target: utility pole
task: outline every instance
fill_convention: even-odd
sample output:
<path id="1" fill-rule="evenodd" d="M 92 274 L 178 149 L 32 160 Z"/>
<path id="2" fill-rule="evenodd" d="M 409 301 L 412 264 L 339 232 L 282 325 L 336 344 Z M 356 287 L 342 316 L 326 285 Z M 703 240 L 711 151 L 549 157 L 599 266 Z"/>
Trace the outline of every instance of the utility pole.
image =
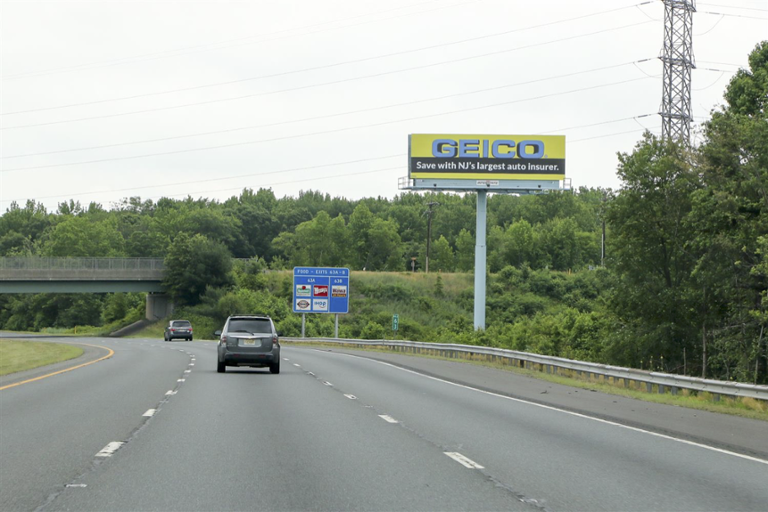
<path id="1" fill-rule="evenodd" d="M 425 213 L 428 217 L 428 232 L 426 246 L 425 271 L 425 273 L 429 274 L 429 259 L 431 243 L 431 236 L 432 216 L 433 212 L 432 207 L 440 204 L 436 202 L 427 202 L 428 209 Z"/>
<path id="2" fill-rule="evenodd" d="M 664 45 L 660 59 L 663 63 L 663 94 L 660 115 L 662 119 L 662 138 L 679 142 L 686 147 L 690 145 L 691 103 L 691 70 L 695 68 L 692 45 L 692 16 L 696 11 L 695 0 L 663 0 L 665 9 L 664 22 Z"/>

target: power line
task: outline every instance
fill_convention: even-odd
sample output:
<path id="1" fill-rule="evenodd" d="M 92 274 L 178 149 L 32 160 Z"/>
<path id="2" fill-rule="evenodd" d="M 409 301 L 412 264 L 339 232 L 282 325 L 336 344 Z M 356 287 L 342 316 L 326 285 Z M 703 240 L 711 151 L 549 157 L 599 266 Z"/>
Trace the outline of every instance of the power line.
<path id="1" fill-rule="evenodd" d="M 318 169 L 383 160 L 393 158 L 403 158 L 403 154 L 392 154 L 383 156 L 329 163 L 316 165 L 297 167 L 272 171 L 243 174 L 232 176 L 169 183 L 148 185 L 118 189 L 93 191 L 70 194 L 61 194 L 39 197 L 36 199 L 46 199 L 69 196 L 77 197 L 85 195 L 102 194 L 104 193 L 151 189 L 167 187 L 180 187 L 180 186 L 238 179 L 255 177 Z"/>
<path id="2" fill-rule="evenodd" d="M 402 169 L 402 166 L 395 166 L 376 170 L 353 173 L 349 173 L 288 181 L 259 184 L 261 188 L 279 185 L 299 183 L 352 176 L 364 175 L 393 170 Z M 568 144 L 573 144 L 592 140 L 601 139 L 638 132 L 638 128 L 621 132 L 617 132 L 579 139 L 570 140 Z M 62 195 L 40 197 L 35 199 L 64 198 L 79 197 L 85 195 L 89 195 L 93 193 L 87 192 L 69 195 L 60 194 Z M 144 199 L 156 199 L 164 197 L 179 197 L 191 195 L 189 192 L 175 194 L 165 194 L 157 196 L 148 197 Z M 243 186 L 235 187 L 205 191 L 208 193 L 223 192 L 237 190 L 243 190 Z M 134 187 L 133 188 L 112 190 L 97 193 L 114 192 L 120 192 L 130 190 L 136 190 L 140 187 Z M 2 200 L 0 203 L 7 202 L 21 201 L 21 199 L 15 199 L 11 200 Z M 659 130 L 661 126 L 655 126 L 647 130 Z M 169 184 L 160 186 L 171 186 Z M 152 188 L 150 187 L 141 187 L 142 188 Z M 403 155 L 397 155 L 399 158 Z"/>
<path id="3" fill-rule="evenodd" d="M 34 71 L 5 76 L 0 79 L 5 80 L 12 80 L 29 77 L 33 78 L 72 71 L 81 71 L 164 58 L 170 58 L 189 54 L 230 48 L 294 37 L 301 37 L 323 32 L 359 26 L 399 18 L 406 16 L 440 10 L 470 3 L 475 3 L 481 0 L 474 0 L 448 5 L 443 5 L 439 7 L 391 17 L 383 19 L 379 18 L 355 24 L 298 34 L 292 34 L 284 36 L 230 45 L 226 45 L 226 43 L 251 40 L 257 37 L 269 36 L 286 32 L 292 32 L 314 27 L 331 24 L 368 16 L 374 16 L 388 12 L 410 8 L 435 2 L 431 0 L 426 2 L 369 13 L 359 15 L 346 18 L 293 28 L 281 30 L 259 36 L 253 36 L 233 39 L 217 42 L 149 53 L 87 64 L 83 64 L 45 70 Z M 217 46 L 214 48 L 206 48 L 211 46 Z"/>
<path id="4" fill-rule="evenodd" d="M 706 5 L 716 7 L 720 7 L 736 9 L 747 10 L 759 11 L 764 12 L 768 12 L 768 9 L 755 8 L 749 7 L 745 7 L 719 4 L 709 3 L 700 2 L 699 5 Z"/>
<path id="5" fill-rule="evenodd" d="M 436 97 L 356 110 L 323 115 L 293 120 L 212 131 L 193 134 L 165 137 L 135 141 L 53 151 L 5 156 L 1 159 L 10 159 L 82 151 L 147 143 L 218 134 L 297 123 L 331 118 L 411 105 L 428 102 L 436 101 L 497 90 L 564 78 L 601 71 L 653 60 L 654 59 L 643 59 L 635 62 L 618 64 L 543 78 L 503 85 L 471 91 L 440 96 Z"/>
<path id="6" fill-rule="evenodd" d="M 46 199 L 62 197 L 76 197 L 114 192 L 120 192 L 149 189 L 168 187 L 178 187 L 186 185 L 214 182 L 252 177 L 301 171 L 359 163 L 381 160 L 392 158 L 405 158 L 404 154 L 394 154 L 377 157 L 309 166 L 299 167 L 265 172 L 242 174 L 238 175 L 214 178 L 209 178 L 201 180 L 192 180 L 140 186 L 126 188 L 63 194 L 59 194 L 48 196 L 37 197 L 37 199 Z M 609 124 L 652 116 L 657 114 L 645 114 L 641 115 L 600 122 L 574 126 L 541 132 L 542 134 L 555 133 L 596 126 Z M 569 142 L 577 142 L 580 140 L 570 141 Z"/>
<path id="7" fill-rule="evenodd" d="M 417 116 L 365 125 L 361 125 L 309 133 L 234 143 L 172 151 L 122 157 L 109 158 L 61 164 L 55 164 L 7 169 L 0 171 L 0 173 L 5 173 L 24 170 L 28 170 L 63 167 L 143 158 L 203 151 L 214 149 L 218 149 L 285 140 L 303 137 L 333 133 L 352 130 L 382 126 L 403 122 L 484 109 L 547 98 L 602 88 L 647 79 L 647 77 L 641 77 L 622 81 L 602 84 L 557 93 L 547 94 L 529 98 L 518 99 L 481 106 L 465 108 L 422 116 Z"/>
<path id="8" fill-rule="evenodd" d="M 549 22 L 537 25 L 488 34 L 479 36 L 406 50 L 323 65 L 260 76 L 175 89 L 157 92 L 140 94 L 122 97 L 48 107 L 8 112 L 0 115 L 12 115 L 98 104 L 116 101 L 121 101 L 202 89 L 229 85 L 246 82 L 286 76 L 293 74 L 326 69 L 346 65 L 421 52 L 485 39 L 498 37 L 524 31 L 536 29 L 618 11 L 650 3 L 650 0 L 636 5 L 612 9 L 566 19 Z"/>
<path id="9" fill-rule="evenodd" d="M 330 85 L 395 74 L 419 69 L 423 69 L 448 64 L 455 64 L 460 62 L 522 50 L 590 36 L 598 34 L 637 26 L 650 23 L 646 21 L 620 27 L 605 29 L 586 34 L 578 35 L 550 41 L 522 46 L 504 50 L 500 50 L 472 56 L 454 59 L 367 75 L 328 82 L 263 93 L 256 93 L 230 98 L 203 101 L 173 106 L 163 107 L 105 115 L 22 125 L 0 128 L 0 131 L 7 130 L 64 124 L 68 123 L 119 117 L 123 116 L 176 109 L 244 99 L 313 88 L 319 86 Z"/>

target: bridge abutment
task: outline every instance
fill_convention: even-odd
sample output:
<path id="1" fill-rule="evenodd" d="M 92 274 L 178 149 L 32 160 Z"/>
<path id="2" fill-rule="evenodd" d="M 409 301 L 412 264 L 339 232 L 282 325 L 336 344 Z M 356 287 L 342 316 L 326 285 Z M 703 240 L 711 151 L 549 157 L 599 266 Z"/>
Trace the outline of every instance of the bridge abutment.
<path id="1" fill-rule="evenodd" d="M 169 295 L 161 293 L 148 293 L 146 297 L 146 308 L 145 319 L 152 321 L 169 316 L 174 312 L 174 305 Z"/>

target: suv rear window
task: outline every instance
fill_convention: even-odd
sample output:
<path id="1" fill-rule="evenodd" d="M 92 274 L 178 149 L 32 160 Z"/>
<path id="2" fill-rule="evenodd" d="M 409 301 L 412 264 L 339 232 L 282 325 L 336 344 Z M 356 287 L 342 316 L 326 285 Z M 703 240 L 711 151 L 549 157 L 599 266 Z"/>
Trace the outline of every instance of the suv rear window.
<path id="1" fill-rule="evenodd" d="M 171 323 L 173 327 L 190 327 L 191 325 L 189 321 L 175 321 Z"/>
<path id="2" fill-rule="evenodd" d="M 228 332 L 242 332 L 264 334 L 272 334 L 272 327 L 269 319 L 231 319 L 228 326 Z"/>

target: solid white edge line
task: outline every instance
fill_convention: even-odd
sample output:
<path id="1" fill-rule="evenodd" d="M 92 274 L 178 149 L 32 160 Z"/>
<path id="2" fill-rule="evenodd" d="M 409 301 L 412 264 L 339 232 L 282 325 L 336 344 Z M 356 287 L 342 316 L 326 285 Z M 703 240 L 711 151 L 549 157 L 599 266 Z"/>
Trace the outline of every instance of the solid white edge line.
<path id="1" fill-rule="evenodd" d="M 466 467 L 470 469 L 484 469 L 483 466 L 475 462 L 458 452 L 444 452 L 444 454 Z"/>
<path id="2" fill-rule="evenodd" d="M 149 409 L 141 416 L 146 417 L 151 417 L 156 413 L 156 409 Z"/>
<path id="3" fill-rule="evenodd" d="M 125 443 L 121 442 L 110 442 L 100 451 L 94 456 L 99 457 L 111 457 L 115 451 L 116 451 Z"/>
<path id="4" fill-rule="evenodd" d="M 691 441 L 611 421 L 542 404 L 487 391 L 469 386 L 456 383 L 396 366 L 396 365 L 351 354 L 337 352 L 334 354 L 357 358 L 391 367 L 395 369 L 454 386 L 496 397 L 541 408 L 562 413 L 581 418 L 590 420 L 604 424 L 614 426 L 660 438 L 678 442 L 684 444 L 743 459 L 768 465 L 768 460 L 762 459 Z"/>
<path id="5" fill-rule="evenodd" d="M 395 424 L 399 423 L 398 420 L 395 419 L 388 415 L 377 415 L 381 418 L 389 423 Z"/>

